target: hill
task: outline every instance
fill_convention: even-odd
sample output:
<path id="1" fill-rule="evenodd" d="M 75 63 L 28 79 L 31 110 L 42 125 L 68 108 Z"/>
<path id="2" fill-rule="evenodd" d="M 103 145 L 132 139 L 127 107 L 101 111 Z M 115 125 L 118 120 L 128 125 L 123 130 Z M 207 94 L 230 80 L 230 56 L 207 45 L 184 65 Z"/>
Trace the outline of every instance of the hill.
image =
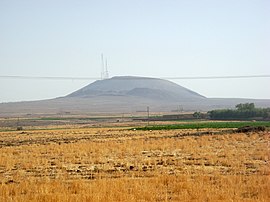
<path id="1" fill-rule="evenodd" d="M 22 102 L 6 103 L 0 104 L 0 117 L 11 116 L 16 116 L 30 114 L 50 114 L 96 114 L 107 113 L 120 114 L 125 113 L 134 114 L 138 111 L 145 111 L 148 105 L 150 108 L 151 112 L 167 112 L 176 111 L 180 109 L 186 112 L 191 111 L 206 111 L 214 109 L 229 108 L 234 108 L 236 104 L 250 102 L 254 103 L 258 107 L 270 107 L 270 100 L 254 99 L 226 98 L 207 98 L 193 91 L 172 82 L 166 80 L 154 78 L 124 76 L 122 77 L 114 77 L 110 79 L 100 80 L 94 82 L 66 96 L 48 100 Z"/>
<path id="2" fill-rule="evenodd" d="M 67 96 L 68 97 L 74 97 L 87 98 L 97 96 L 132 96 L 151 99 L 155 102 L 157 99 L 162 100 L 171 101 L 194 100 L 201 99 L 205 98 L 205 97 L 195 92 L 174 83 L 166 80 L 153 78 L 139 77 L 131 77 L 126 76 L 124 77 L 114 77 L 110 79 L 96 81 L 81 89 Z"/>

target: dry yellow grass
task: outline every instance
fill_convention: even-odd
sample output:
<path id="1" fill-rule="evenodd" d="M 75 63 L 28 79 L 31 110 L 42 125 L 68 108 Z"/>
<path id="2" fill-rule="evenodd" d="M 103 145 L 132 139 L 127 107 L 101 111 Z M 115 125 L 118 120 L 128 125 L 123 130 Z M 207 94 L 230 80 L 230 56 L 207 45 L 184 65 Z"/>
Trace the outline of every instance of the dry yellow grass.
<path id="1" fill-rule="evenodd" d="M 176 134 L 186 133 L 188 130 L 162 131 L 132 131 L 116 129 L 66 129 L 64 130 L 49 130 L 14 132 L 0 132 L 0 201 L 146 201 L 270 201 L 270 191 L 269 176 L 270 172 L 269 163 L 270 156 L 269 149 L 270 133 L 208 135 L 197 137 L 175 137 Z"/>

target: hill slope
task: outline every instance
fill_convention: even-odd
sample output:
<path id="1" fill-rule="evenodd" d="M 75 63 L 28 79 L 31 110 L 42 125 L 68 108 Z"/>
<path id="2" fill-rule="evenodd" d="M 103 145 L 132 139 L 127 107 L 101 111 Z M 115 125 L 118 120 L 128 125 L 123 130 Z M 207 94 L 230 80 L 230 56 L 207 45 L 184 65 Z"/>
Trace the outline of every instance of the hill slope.
<path id="1" fill-rule="evenodd" d="M 249 102 L 253 102 L 258 107 L 270 107 L 270 100 L 227 98 L 226 99 L 220 98 L 216 99 L 212 98 L 207 98 L 195 92 L 169 81 L 160 79 L 140 77 L 126 77 L 114 77 L 110 79 L 96 81 L 79 90 L 72 93 L 66 96 L 48 100 L 22 102 L 6 103 L 0 104 L 0 117 L 24 115 L 29 114 L 88 114 L 111 113 L 117 114 L 126 113 L 133 113 L 137 111 L 145 111 L 148 105 L 150 108 L 151 112 L 170 112 L 177 109 L 180 107 L 185 111 L 206 111 L 214 109 L 230 108 L 234 108 L 236 104 Z"/>
<path id="2" fill-rule="evenodd" d="M 205 98 L 205 97 L 197 93 L 183 87 L 172 82 L 165 80 L 153 78 L 139 77 L 114 77 L 110 79 L 96 81 L 93 83 L 67 96 L 68 97 L 77 97 L 84 98 L 96 96 L 134 96 L 138 97 L 151 99 L 155 100 L 157 99 L 169 101 L 194 100 L 201 99 Z"/>

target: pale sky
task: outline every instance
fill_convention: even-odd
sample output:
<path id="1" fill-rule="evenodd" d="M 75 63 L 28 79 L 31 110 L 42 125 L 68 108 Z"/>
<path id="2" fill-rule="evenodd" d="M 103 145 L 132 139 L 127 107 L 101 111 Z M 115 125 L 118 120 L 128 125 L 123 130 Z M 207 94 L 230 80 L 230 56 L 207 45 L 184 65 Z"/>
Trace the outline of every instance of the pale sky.
<path id="1" fill-rule="evenodd" d="M 132 0 L 22 0 L 0 0 L 0 75 L 70 77 L 100 77 L 101 65 L 101 52 L 108 58 L 109 72 L 111 77 L 124 75 L 154 77 L 217 76 L 256 75 L 270 75 L 270 0 L 264 0 Z M 66 95 L 94 81 L 62 80 L 16 79 L 0 78 L 0 102 L 47 99 Z M 196 80 L 172 80 L 207 97 L 246 98 L 261 98 L 270 99 L 270 77 L 266 78 L 230 79 Z"/>

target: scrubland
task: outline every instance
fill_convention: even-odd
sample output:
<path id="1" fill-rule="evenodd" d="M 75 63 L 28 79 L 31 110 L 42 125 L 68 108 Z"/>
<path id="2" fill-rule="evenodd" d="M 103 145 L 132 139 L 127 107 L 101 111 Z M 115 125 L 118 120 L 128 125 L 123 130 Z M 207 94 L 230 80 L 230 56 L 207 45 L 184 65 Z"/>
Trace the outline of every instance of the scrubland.
<path id="1" fill-rule="evenodd" d="M 266 201 L 270 201 L 270 169 L 269 165 L 270 153 L 270 132 L 217 134 L 197 136 L 181 136 L 181 134 L 193 134 L 196 130 L 135 131 L 118 128 L 77 128 L 75 129 L 40 130 L 0 132 L 0 201 L 114 201 Z"/>

